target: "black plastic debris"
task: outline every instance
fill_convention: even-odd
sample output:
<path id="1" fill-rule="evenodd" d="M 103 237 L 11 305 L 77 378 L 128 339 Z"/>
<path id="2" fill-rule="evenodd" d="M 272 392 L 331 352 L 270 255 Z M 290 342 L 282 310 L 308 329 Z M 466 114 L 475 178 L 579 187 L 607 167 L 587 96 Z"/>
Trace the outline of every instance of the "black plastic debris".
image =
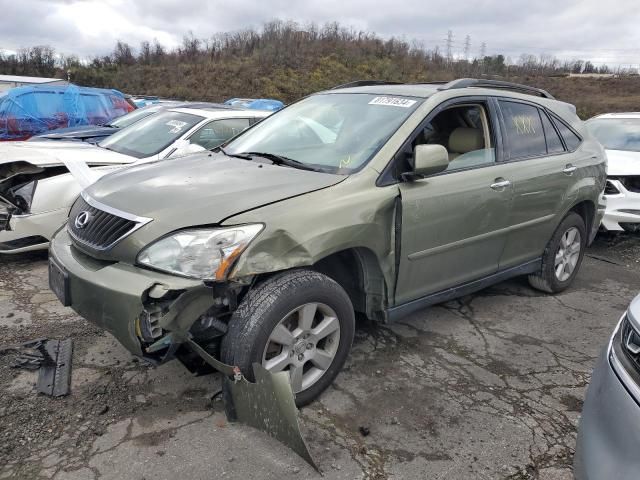
<path id="1" fill-rule="evenodd" d="M 38 392 L 55 397 L 64 396 L 70 394 L 70 386 L 72 362 L 72 354 L 73 346 L 72 339 L 66 339 L 62 340 L 47 340 L 44 345 L 44 360 L 40 368 L 38 380 L 36 386 Z"/>
<path id="2" fill-rule="evenodd" d="M 0 347 L 0 354 L 13 353 L 17 354 L 16 358 L 10 363 L 9 367 L 30 370 L 40 370 L 36 386 L 38 392 L 55 397 L 64 396 L 70 394 L 70 387 L 73 343 L 71 339 L 57 340 L 51 340 L 44 338 L 40 338 L 17 345 Z"/>

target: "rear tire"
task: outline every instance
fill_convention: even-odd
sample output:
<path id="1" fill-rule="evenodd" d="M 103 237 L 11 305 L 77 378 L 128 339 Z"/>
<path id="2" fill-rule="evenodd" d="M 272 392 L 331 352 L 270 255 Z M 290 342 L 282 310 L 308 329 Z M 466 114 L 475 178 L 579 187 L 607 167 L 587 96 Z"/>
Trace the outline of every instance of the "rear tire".
<path id="1" fill-rule="evenodd" d="M 250 290 L 234 313 L 222 342 L 221 358 L 225 363 L 238 366 L 249 380 L 253 380 L 252 363 L 259 363 L 272 372 L 287 371 L 290 375 L 297 405 L 302 406 L 311 402 L 332 383 L 346 361 L 353 341 L 355 326 L 354 310 L 349 297 L 341 286 L 329 277 L 311 270 L 295 270 L 273 276 Z"/>
<path id="2" fill-rule="evenodd" d="M 580 268 L 583 258 L 587 240 L 585 224 L 581 216 L 574 212 L 569 212 L 557 228 L 546 247 L 542 259 L 541 269 L 536 273 L 528 276 L 529 283 L 534 288 L 549 293 L 559 293 L 571 285 Z"/>

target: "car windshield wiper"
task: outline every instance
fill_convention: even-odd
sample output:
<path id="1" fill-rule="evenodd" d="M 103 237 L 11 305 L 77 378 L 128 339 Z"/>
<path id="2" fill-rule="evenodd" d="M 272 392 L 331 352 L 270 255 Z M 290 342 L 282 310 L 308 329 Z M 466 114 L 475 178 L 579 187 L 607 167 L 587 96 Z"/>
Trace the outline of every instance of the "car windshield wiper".
<path id="1" fill-rule="evenodd" d="M 211 151 L 218 151 L 222 152 L 225 156 L 236 158 L 239 158 L 247 160 L 252 160 L 251 156 L 246 154 L 232 154 L 227 152 L 223 147 L 219 146 L 215 148 Z"/>
<path id="2" fill-rule="evenodd" d="M 307 170 L 314 171 L 316 169 L 300 161 L 283 156 L 266 152 L 242 152 L 241 155 L 251 156 L 257 156 L 265 158 L 272 161 L 275 165 L 284 165 L 292 167 Z"/>

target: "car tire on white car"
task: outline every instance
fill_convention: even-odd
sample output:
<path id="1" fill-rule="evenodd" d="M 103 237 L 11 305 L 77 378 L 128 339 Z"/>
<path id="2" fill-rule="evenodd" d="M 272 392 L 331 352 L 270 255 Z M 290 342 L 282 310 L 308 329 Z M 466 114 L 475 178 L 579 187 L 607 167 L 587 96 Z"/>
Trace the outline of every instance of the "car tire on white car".
<path id="1" fill-rule="evenodd" d="M 529 275 L 528 279 L 531 286 L 536 289 L 549 293 L 559 293 L 570 286 L 580 268 L 583 258 L 587 240 L 585 224 L 581 216 L 574 212 L 569 212 L 557 228 L 547 245 L 543 254 L 541 269 L 534 274 Z"/>
<path id="2" fill-rule="evenodd" d="M 338 283 L 323 274 L 309 270 L 293 270 L 269 278 L 249 291 L 232 316 L 227 333 L 222 341 L 221 358 L 225 363 L 238 366 L 249 380 L 253 380 L 252 363 L 259 363 L 271 372 L 287 371 L 290 375 L 292 388 L 296 397 L 296 405 L 301 406 L 308 404 L 330 385 L 346 361 L 353 341 L 355 326 L 354 310 L 348 295 Z"/>

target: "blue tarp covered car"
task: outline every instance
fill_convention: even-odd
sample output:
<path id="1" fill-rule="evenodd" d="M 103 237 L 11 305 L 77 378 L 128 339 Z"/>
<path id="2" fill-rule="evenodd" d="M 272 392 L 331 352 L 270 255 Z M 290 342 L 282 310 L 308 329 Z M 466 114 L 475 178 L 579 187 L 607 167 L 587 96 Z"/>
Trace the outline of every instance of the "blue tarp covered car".
<path id="1" fill-rule="evenodd" d="M 88 125 L 104 125 L 136 108 L 127 101 L 124 94 L 116 90 L 81 87 L 74 85 L 59 85 L 57 86 L 26 86 L 14 88 L 0 94 L 0 141 L 15 140 L 24 140 L 34 135 L 60 128 Z"/>

